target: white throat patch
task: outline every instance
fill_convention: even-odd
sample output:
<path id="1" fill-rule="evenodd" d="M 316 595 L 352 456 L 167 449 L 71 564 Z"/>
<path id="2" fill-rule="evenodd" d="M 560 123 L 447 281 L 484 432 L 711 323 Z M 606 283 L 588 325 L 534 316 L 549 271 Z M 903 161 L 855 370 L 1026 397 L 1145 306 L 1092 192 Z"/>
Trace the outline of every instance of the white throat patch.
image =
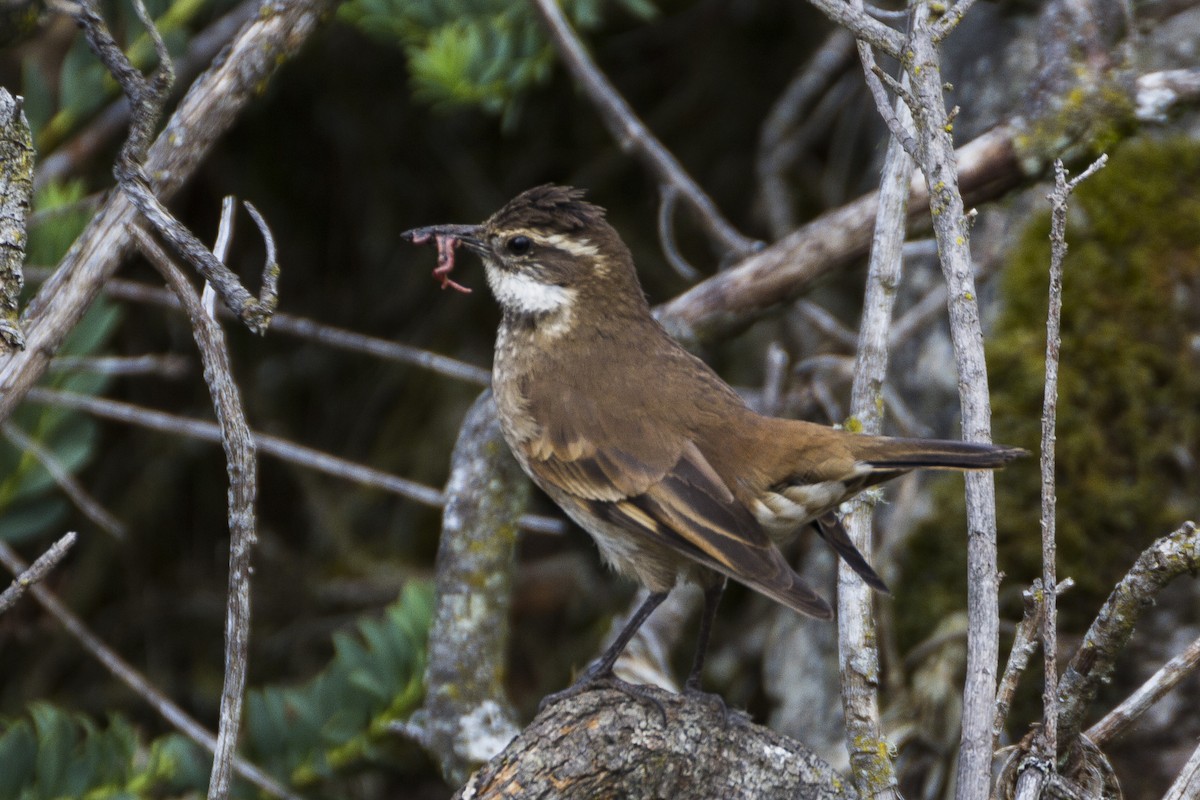
<path id="1" fill-rule="evenodd" d="M 507 271 L 487 264 L 486 269 L 487 281 L 498 302 L 504 307 L 520 314 L 538 316 L 570 309 L 576 294 L 575 290 L 540 282 L 524 272 Z"/>

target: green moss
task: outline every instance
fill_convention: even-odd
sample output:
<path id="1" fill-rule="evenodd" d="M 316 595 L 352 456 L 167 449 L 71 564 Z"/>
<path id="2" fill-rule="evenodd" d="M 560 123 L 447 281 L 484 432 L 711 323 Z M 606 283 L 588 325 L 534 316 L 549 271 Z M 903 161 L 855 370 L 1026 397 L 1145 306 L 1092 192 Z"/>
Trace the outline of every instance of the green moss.
<path id="1" fill-rule="evenodd" d="M 1037 115 L 1031 127 L 1015 139 L 1015 147 L 1026 174 L 1037 175 L 1045 171 L 1056 157 L 1068 163 L 1085 159 L 1089 160 L 1110 149 L 1129 135 L 1136 123 L 1134 114 L 1135 110 L 1130 93 L 1126 87 L 1112 80 L 1098 82 L 1081 75 L 1082 81 L 1058 99 L 1057 108 Z"/>
<path id="2" fill-rule="evenodd" d="M 881 793 L 894 784 L 895 778 L 893 763 L 896 754 L 894 746 L 884 739 L 874 739 L 864 736 L 856 736 L 854 742 L 855 751 L 852 757 L 852 766 L 858 786 L 864 788 L 873 795 Z"/>
<path id="3" fill-rule="evenodd" d="M 1058 573 L 1076 579 L 1079 588 L 1062 599 L 1065 628 L 1080 631 L 1145 546 L 1197 513 L 1200 473 L 1192 465 L 1200 453 L 1200 148 L 1189 140 L 1141 138 L 1122 145 L 1105 167 L 1073 194 L 1067 233 L 1056 455 Z M 995 439 L 1038 451 L 1043 389 L 1050 222 L 1046 211 L 1030 222 L 1014 247 L 1003 280 L 1004 308 L 988 348 Z M 896 603 L 903 640 L 912 644 L 928 632 L 930 621 L 966 604 L 962 480 L 954 477 L 930 487 L 940 513 L 917 534 L 908 553 Z M 997 478 L 1000 562 L 1010 585 L 1026 585 L 1040 573 L 1040 487 L 1036 461 L 1030 459 L 1007 470 Z"/>

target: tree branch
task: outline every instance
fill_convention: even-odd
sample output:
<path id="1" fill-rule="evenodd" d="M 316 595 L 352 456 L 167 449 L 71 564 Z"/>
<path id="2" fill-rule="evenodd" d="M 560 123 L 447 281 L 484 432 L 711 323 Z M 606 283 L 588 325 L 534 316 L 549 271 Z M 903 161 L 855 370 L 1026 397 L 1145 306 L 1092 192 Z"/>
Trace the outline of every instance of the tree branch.
<path id="1" fill-rule="evenodd" d="M 1063 674 L 1059 684 L 1059 739 L 1061 747 L 1073 747 L 1084 717 L 1100 687 L 1110 680 L 1118 656 L 1130 639 L 1141 611 L 1151 606 L 1156 595 L 1175 577 L 1200 569 L 1200 533 L 1193 522 L 1185 522 L 1179 529 L 1155 542 L 1141 554 L 1128 574 L 1120 581 L 1104 604 Z"/>
<path id="2" fill-rule="evenodd" d="M 1185 650 L 1168 661 L 1148 680 L 1124 701 L 1086 731 L 1084 736 L 1098 746 L 1102 746 L 1107 742 L 1120 736 L 1143 714 L 1182 681 L 1200 667 L 1200 637 L 1191 643 Z"/>
<path id="3" fill-rule="evenodd" d="M 164 201 L 173 195 L 203 160 L 217 138 L 227 130 L 247 103 L 261 96 L 262 88 L 276 69 L 300 48 L 333 6 L 332 0 L 297 0 L 263 6 L 263 12 L 245 26 L 225 54 L 193 84 L 148 153 L 145 169 L 157 197 Z M 128 227 L 136 213 L 128 197 L 118 192 L 110 197 L 64 258 L 55 273 L 31 301 L 22 320 L 27 343 L 25 352 L 0 356 L 0 419 L 6 419 L 44 372 L 49 361 L 123 259 L 129 243 Z"/>
<path id="4" fill-rule="evenodd" d="M 19 450 L 25 451 L 38 461 L 81 513 L 109 535 L 118 540 L 124 540 L 127 534 L 124 524 L 101 505 L 76 479 L 56 455 L 24 431 L 11 422 L 2 422 L 0 426 L 0 433 L 6 438 Z"/>
<path id="5" fill-rule="evenodd" d="M 117 679 L 145 701 L 169 724 L 189 739 L 210 752 L 215 750 L 217 738 L 166 696 L 144 676 L 112 650 L 102 641 L 50 591 L 39 585 L 31 585 L 29 589 L 35 600 L 75 638 L 83 648 Z M 253 764 L 237 757 L 233 765 L 239 775 L 269 795 L 290 800 L 302 800 Z M 0 562 L 15 575 L 29 568 L 7 543 L 0 539 Z"/>
<path id="6" fill-rule="evenodd" d="M 287 462 L 369 487 L 389 492 L 431 507 L 444 506 L 444 495 L 437 489 L 268 434 L 253 433 L 255 446 L 261 454 L 275 457 Z M 100 397 L 38 387 L 29 391 L 28 400 L 32 402 L 84 411 L 98 417 L 155 430 L 163 433 L 217 443 L 222 440 L 219 426 L 207 421 L 183 417 Z M 527 514 L 520 518 L 521 529 L 541 534 L 560 535 L 566 530 L 563 521 L 555 517 Z"/>
<path id="7" fill-rule="evenodd" d="M 15 605 L 27 590 L 44 579 L 47 574 L 62 561 L 77 540 L 77 533 L 69 532 L 59 539 L 28 567 L 23 566 L 12 570 L 16 575 L 14 581 L 0 595 L 0 615 Z"/>
<path id="8" fill-rule="evenodd" d="M 127 129 L 130 117 L 128 100 L 122 97 L 111 103 L 83 128 L 72 135 L 70 139 L 57 146 L 43 160 L 34 177 L 34 190 L 54 182 L 63 180 L 79 170 L 81 164 L 87 163 Z M 177 77 L 182 80 L 192 80 L 223 49 L 242 27 L 253 20 L 261 5 L 261 0 L 243 0 L 239 5 L 190 38 L 186 51 L 175 64 Z"/>
<path id="9" fill-rule="evenodd" d="M 878 435 L 883 431 L 883 391 L 888 365 L 888 334 L 901 273 L 912 160 L 901 137 L 907 136 L 911 120 L 903 104 L 896 115 L 897 130 L 889 141 L 880 187 L 880 202 L 868 271 L 851 396 L 851 417 L 861 425 L 862 433 Z M 897 796 L 895 770 L 880 722 L 878 696 L 879 677 L 878 636 L 873 611 L 873 592 L 842 559 L 838 560 L 838 593 L 839 661 L 847 742 L 855 783 L 863 797 Z M 872 554 L 873 498 L 858 496 L 843 520 L 853 544 L 863 553 Z"/>
<path id="10" fill-rule="evenodd" d="M 187 311 L 204 366 L 204 376 L 221 430 L 229 477 L 228 508 L 230 536 L 229 581 L 226 629 L 225 675 L 221 698 L 217 743 L 208 793 L 209 800 L 225 800 L 230 791 L 248 669 L 251 602 L 250 593 L 251 551 L 257 540 L 255 506 L 257 491 L 257 463 L 252 434 L 246 421 L 239 390 L 234 379 L 223 332 L 213 318 L 206 313 L 198 296 L 182 272 L 144 231 L 134 229 L 133 234 L 140 250 L 164 277 Z"/>
<path id="11" fill-rule="evenodd" d="M 120 187 L 160 236 L 170 244 L 175 253 L 200 272 L 221 297 L 224 303 L 256 333 L 263 333 L 278 302 L 277 287 L 279 272 L 274 256 L 274 248 L 264 223 L 252 207 L 247 207 L 267 239 L 268 255 L 259 299 L 254 298 L 241 284 L 237 276 L 215 257 L 197 237 L 172 215 L 155 195 L 144 167 L 151 138 L 174 78 L 173 68 L 165 44 L 141 0 L 133 0 L 134 7 L 154 44 L 160 67 L 149 82 L 134 67 L 114 40 L 90 0 L 79 0 L 79 11 L 74 15 L 84 30 L 90 46 L 124 91 L 130 106 L 129 134 L 118 156 L 114 172 Z"/>
<path id="12" fill-rule="evenodd" d="M 912 27 L 902 64 L 912 88 L 921 169 L 930 190 L 929 206 L 942 269 L 948 288 L 948 308 L 962 413 L 963 439 L 977 442 L 990 442 L 990 408 L 986 366 L 970 249 L 970 226 L 959 185 L 959 174 L 943 92 L 944 88 L 931 5 L 924 1 L 913 8 Z M 999 647 L 998 630 L 998 573 L 996 560 L 994 482 L 991 472 L 975 472 L 966 474 L 966 496 L 968 531 L 968 646 L 956 795 L 961 800 L 982 800 L 988 796 L 992 753 L 992 712 L 996 696 Z"/>
<path id="13" fill-rule="evenodd" d="M 1049 196 L 1051 204 L 1051 258 L 1050 262 L 1041 447 L 1041 493 L 1042 587 L 1057 587 L 1056 554 L 1056 519 L 1055 451 L 1059 361 L 1060 357 L 1063 266 L 1068 247 L 1065 239 L 1068 196 L 1079 183 L 1104 166 L 1107 156 L 1102 156 L 1077 178 L 1068 183 L 1062 161 L 1055 161 L 1055 187 Z M 1057 773 L 1056 758 L 1059 747 L 1057 723 L 1058 697 L 1057 592 L 1047 590 L 1042 593 L 1041 633 L 1043 654 L 1043 720 L 1028 757 L 1017 784 L 1018 795 L 1040 796 L 1041 783 Z"/>
<path id="14" fill-rule="evenodd" d="M 423 707 L 395 729 L 419 742 L 439 764 L 444 777 L 452 784 L 461 784 L 473 770 L 500 752 L 520 730 L 504 687 L 509 640 L 509 621 L 518 519 L 528 500 L 530 484 L 503 442 L 490 389 L 484 391 L 467 412 L 454 450 L 436 566 L 437 604 L 429 639 Z"/>
<path id="15" fill-rule="evenodd" d="M 24 349 L 25 341 L 19 320 L 19 298 L 24 284 L 22 272 L 27 240 L 26 222 L 32 191 L 34 155 L 30 129 L 23 112 L 21 99 L 13 97 L 7 90 L 0 88 L 0 355 Z"/>
<path id="16" fill-rule="evenodd" d="M 453 358 L 391 340 L 368 335 L 278 311 L 272 318 L 271 333 L 283 334 L 350 352 L 356 352 L 399 363 L 416 366 L 447 377 L 484 387 L 490 385 L 491 376 L 489 371 Z M 156 305 L 181 311 L 178 299 L 168 290 L 131 280 L 112 277 L 102 288 L 106 296 L 121 300 Z M 33 268 L 28 271 L 32 281 L 46 274 L 45 268 Z M 219 318 L 229 318 L 234 315 L 227 308 L 219 305 L 217 312 Z"/>
<path id="17" fill-rule="evenodd" d="M 670 151 L 657 140 L 590 57 L 554 0 L 534 0 L 537 8 L 546 24 L 553 42 L 568 69 L 596 107 L 604 123 L 623 151 L 630 153 L 642 160 L 660 183 L 669 187 L 687 202 L 696 213 L 701 224 L 715 244 L 719 245 L 723 255 L 730 258 L 741 258 L 759 249 L 762 245 L 742 235 L 721 215 L 716 205 L 690 176 Z"/>
<path id="18" fill-rule="evenodd" d="M 811 4 L 823 13 L 832 21 L 854 34 L 855 38 L 879 49 L 893 58 L 900 59 L 905 45 L 904 35 L 867 15 L 863 10 L 855 8 L 842 0 L 810 0 Z"/>
<path id="19" fill-rule="evenodd" d="M 827 212 L 723 272 L 713 276 L 655 309 L 656 316 L 680 342 L 693 349 L 743 330 L 769 312 L 801 295 L 817 280 L 864 255 L 868 250 L 878 203 L 877 193 L 871 192 L 846 205 Z M 1082 149 L 1092 141 L 1086 135 L 1111 134 L 1119 127 L 1122 103 L 1112 102 L 1106 113 L 1094 108 L 1091 113 L 1098 116 L 1095 127 L 1083 132 L 1084 139 L 1033 135 L 1057 119 L 1053 103 L 1032 99 L 1022 109 L 1031 113 L 1030 118 L 1006 120 L 954 152 L 960 188 L 965 204 L 976 205 L 1001 197 L 1012 189 L 1040 177 L 1053 159 Z M 1148 73 L 1130 82 L 1108 86 L 1115 97 L 1126 97 L 1129 106 L 1156 109 L 1138 118 L 1149 123 L 1157 116 L 1200 101 L 1200 70 L 1170 77 L 1173 71 Z M 928 189 L 919 174 L 914 174 L 908 222 L 923 227 L 929 224 Z M 1068 95 L 1079 90 L 1077 83 L 1061 89 Z"/>

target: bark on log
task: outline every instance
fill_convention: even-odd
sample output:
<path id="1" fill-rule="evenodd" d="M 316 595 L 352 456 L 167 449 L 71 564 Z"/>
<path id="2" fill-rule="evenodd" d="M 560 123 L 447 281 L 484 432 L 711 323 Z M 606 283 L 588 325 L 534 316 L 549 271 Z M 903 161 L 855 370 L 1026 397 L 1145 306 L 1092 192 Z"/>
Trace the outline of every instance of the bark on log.
<path id="1" fill-rule="evenodd" d="M 651 701 L 638 699 L 612 689 L 589 691 L 548 707 L 499 755 L 475 774 L 455 796 L 455 800 L 496 800 L 503 798 L 580 800 L 674 798 L 694 800 L 772 800 L 845 800 L 858 797 L 850 783 L 800 743 L 748 721 L 739 711 L 725 712 L 719 705 L 647 687 L 647 695 L 661 702 L 663 714 Z"/>

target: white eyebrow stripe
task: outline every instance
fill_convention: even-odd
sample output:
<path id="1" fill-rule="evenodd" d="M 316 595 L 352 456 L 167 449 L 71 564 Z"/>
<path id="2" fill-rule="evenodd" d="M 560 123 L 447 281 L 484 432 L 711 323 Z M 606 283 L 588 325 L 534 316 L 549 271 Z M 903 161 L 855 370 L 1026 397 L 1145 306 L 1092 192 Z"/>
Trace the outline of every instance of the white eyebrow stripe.
<path id="1" fill-rule="evenodd" d="M 576 239 L 560 234 L 552 234 L 539 237 L 534 237 L 536 242 L 539 238 L 543 242 L 557 249 L 563 250 L 573 256 L 582 257 L 596 257 L 601 251 L 588 239 Z"/>

